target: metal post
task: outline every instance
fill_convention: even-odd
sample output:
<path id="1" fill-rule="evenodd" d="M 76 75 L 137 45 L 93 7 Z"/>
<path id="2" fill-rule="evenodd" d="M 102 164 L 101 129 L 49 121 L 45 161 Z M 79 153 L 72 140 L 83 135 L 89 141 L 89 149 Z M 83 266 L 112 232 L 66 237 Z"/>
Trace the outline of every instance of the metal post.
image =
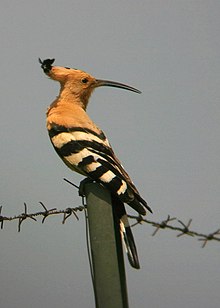
<path id="1" fill-rule="evenodd" d="M 102 186 L 96 183 L 86 183 L 84 186 L 84 193 L 86 197 L 86 201 L 88 213 L 89 231 L 94 277 L 96 305 L 96 308 L 128 308 L 128 301 L 127 292 L 125 271 L 123 253 L 119 228 L 118 223 L 115 223 L 112 210 L 111 197 L 110 193 Z"/>

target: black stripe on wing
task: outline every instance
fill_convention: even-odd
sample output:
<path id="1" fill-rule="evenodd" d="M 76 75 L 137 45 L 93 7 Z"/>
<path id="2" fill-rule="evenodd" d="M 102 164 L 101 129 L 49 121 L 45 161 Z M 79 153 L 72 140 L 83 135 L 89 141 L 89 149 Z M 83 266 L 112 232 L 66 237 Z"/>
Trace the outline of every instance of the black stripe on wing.
<path id="1" fill-rule="evenodd" d="M 51 139 L 55 136 L 56 136 L 63 132 L 70 132 L 68 133 L 76 132 L 76 131 L 85 133 L 85 132 L 95 136 L 99 138 L 100 140 L 104 141 L 106 140 L 106 136 L 105 135 L 101 130 L 99 134 L 92 130 L 87 128 L 79 127 L 67 127 L 60 125 L 53 123 L 52 122 L 50 130 L 48 132 Z"/>
<path id="2" fill-rule="evenodd" d="M 81 151 L 86 148 L 90 150 L 91 148 L 92 152 L 94 149 L 99 156 L 102 153 L 109 155 L 111 155 L 111 149 L 100 143 L 96 141 L 80 140 L 71 140 L 58 149 L 61 156 L 67 157 L 75 153 L 79 153 Z"/>
<path id="3" fill-rule="evenodd" d="M 83 169 L 83 171 L 87 173 L 88 176 L 106 186 L 111 192 L 116 194 L 123 184 L 124 179 L 120 172 L 113 165 L 101 158 L 95 157 L 91 155 L 88 156 L 84 158 L 83 158 L 81 162 L 79 162 L 78 167 L 78 168 Z M 89 171 L 89 165 L 93 163 L 94 162 L 98 162 L 99 166 L 94 170 L 93 171 Z M 121 193 L 128 202 L 132 199 L 127 195 L 127 188 L 124 193 Z M 112 171 L 112 176 L 105 176 L 105 175 L 108 171 Z"/>

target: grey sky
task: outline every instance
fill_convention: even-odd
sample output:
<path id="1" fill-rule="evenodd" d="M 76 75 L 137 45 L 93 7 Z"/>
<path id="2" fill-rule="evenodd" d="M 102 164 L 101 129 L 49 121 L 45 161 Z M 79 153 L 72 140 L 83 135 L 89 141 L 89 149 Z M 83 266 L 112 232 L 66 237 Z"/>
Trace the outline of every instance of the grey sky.
<path id="1" fill-rule="evenodd" d="M 141 90 L 142 95 L 111 88 L 99 89 L 93 94 L 88 110 L 90 115 L 106 133 L 115 151 L 143 196 L 148 202 L 155 213 L 148 217 L 155 220 L 165 219 L 168 214 L 186 221 L 193 217 L 193 229 L 206 233 L 219 229 L 220 175 L 219 143 L 220 121 L 220 76 L 219 1 L 194 0 L 172 1 L 165 0 L 139 1 L 2 1 L 0 5 L 1 94 L 0 137 L 1 142 L 0 165 L 1 178 L 0 199 L 4 215 L 13 215 L 23 211 L 23 202 L 27 203 L 31 212 L 39 211 L 39 200 L 49 207 L 63 208 L 80 205 L 81 201 L 76 191 L 61 180 L 64 176 L 78 184 L 82 177 L 67 169 L 58 157 L 50 144 L 45 127 L 45 110 L 58 93 L 59 85 L 44 76 L 37 61 L 38 57 L 44 58 L 55 57 L 57 65 L 79 68 L 97 77 L 126 83 Z M 25 222 L 19 235 L 15 223 L 7 223 L 1 232 L 0 265 L 0 303 L 3 308 L 22 307 L 94 307 L 92 290 L 86 251 L 84 217 L 80 214 L 80 222 L 70 218 L 65 225 L 61 225 L 61 217 L 50 217 L 45 223 Z M 149 225 L 142 225 L 134 229 L 141 265 L 141 271 L 134 271 L 126 262 L 130 307 L 151 308 L 219 307 L 220 276 L 219 271 L 219 245 L 210 242 L 204 250 L 195 239 L 187 237 L 176 238 L 174 233 L 160 231 L 156 237 L 151 237 L 153 230 Z"/>

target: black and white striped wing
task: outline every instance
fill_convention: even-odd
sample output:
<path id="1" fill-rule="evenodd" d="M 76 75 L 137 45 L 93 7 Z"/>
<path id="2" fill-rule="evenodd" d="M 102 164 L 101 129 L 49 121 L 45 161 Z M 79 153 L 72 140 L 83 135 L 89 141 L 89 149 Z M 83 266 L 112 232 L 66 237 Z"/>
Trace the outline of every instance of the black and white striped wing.
<path id="1" fill-rule="evenodd" d="M 56 151 L 63 160 L 71 169 L 84 175 L 88 176 L 96 181 L 103 183 L 106 186 L 114 193 L 118 195 L 126 195 L 127 184 L 121 171 L 121 167 L 115 159 L 114 154 L 106 138 L 103 133 L 97 134 L 93 131 L 80 128 L 75 128 L 67 129 L 63 127 L 56 127 L 58 126 L 52 128 L 49 133 L 52 143 Z M 131 201 L 128 195 L 126 202 Z"/>
<path id="2" fill-rule="evenodd" d="M 113 193 L 119 197 L 123 202 L 128 203 L 133 207 L 141 214 L 145 214 L 145 210 L 143 206 L 147 207 L 146 202 L 139 196 L 138 192 L 125 171 L 116 157 L 108 141 L 103 133 L 98 134 L 91 130 L 79 127 L 69 128 L 68 129 L 62 126 L 53 125 L 49 133 L 53 146 L 58 154 L 69 168 L 94 180 L 101 183 Z"/>

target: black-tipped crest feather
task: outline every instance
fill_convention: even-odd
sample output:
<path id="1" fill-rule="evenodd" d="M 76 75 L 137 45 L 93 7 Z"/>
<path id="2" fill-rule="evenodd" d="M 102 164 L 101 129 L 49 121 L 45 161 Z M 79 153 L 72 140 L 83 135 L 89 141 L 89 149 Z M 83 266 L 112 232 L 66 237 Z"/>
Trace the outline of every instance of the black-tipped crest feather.
<path id="1" fill-rule="evenodd" d="M 51 70 L 52 66 L 53 62 L 54 64 L 55 59 L 46 59 L 42 61 L 40 58 L 38 59 L 40 64 L 41 64 L 41 68 L 43 69 L 44 73 L 47 73 Z"/>

